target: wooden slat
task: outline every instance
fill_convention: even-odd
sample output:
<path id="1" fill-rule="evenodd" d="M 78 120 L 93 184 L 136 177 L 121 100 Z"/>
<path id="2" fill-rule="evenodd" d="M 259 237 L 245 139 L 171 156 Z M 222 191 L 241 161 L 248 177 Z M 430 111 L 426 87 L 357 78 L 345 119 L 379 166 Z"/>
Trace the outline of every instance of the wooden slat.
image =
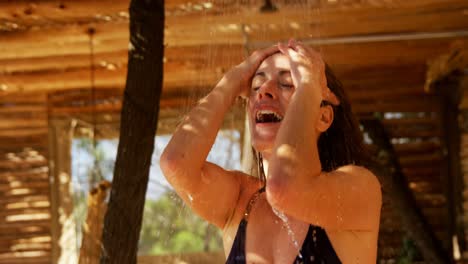
<path id="1" fill-rule="evenodd" d="M 362 103 L 356 101 L 353 106 L 353 111 L 356 113 L 362 113 L 385 112 L 422 112 L 435 111 L 440 108 L 440 100 L 435 97 L 426 96 L 428 97 L 406 98 L 398 100 L 378 101 Z"/>
<path id="2" fill-rule="evenodd" d="M 432 126 L 421 127 L 415 126 L 411 126 L 407 125 L 409 126 L 394 126 L 386 127 L 386 130 L 391 138 L 432 138 L 441 136 L 442 132 L 440 128 L 435 128 Z"/>
<path id="3" fill-rule="evenodd" d="M 0 160 L 0 169 L 6 169 L 4 168 L 13 169 L 21 169 L 39 167 L 48 165 L 47 161 L 45 159 L 41 159 L 35 160 L 37 159 L 33 160 L 28 160 L 10 161 Z"/>
<path id="4" fill-rule="evenodd" d="M 36 220 L 22 221 L 8 222 L 2 223 L 2 228 L 20 228 L 25 226 L 29 226 L 42 225 L 40 226 L 50 225 L 51 220 L 49 219 L 38 219 Z M 46 243 L 51 241 L 47 239 L 42 239 L 39 241 L 34 240 L 36 239 L 30 239 L 31 237 L 34 238 L 38 236 L 29 234 L 27 235 L 22 235 L 24 236 L 14 238 L 14 243 Z M 0 239 L 0 247 L 1 247 L 5 244 L 11 242 L 11 241 L 6 240 L 2 240 L 1 236 Z M 44 235 L 40 235 L 40 237 L 47 237 L 51 235 L 49 234 L 42 234 Z"/>
<path id="5" fill-rule="evenodd" d="M 466 37 L 461 38 L 449 38 L 425 40 L 393 41 L 369 43 L 336 44 L 319 47 L 325 60 L 339 69 L 347 66 L 358 67 L 369 65 L 380 65 L 378 66 L 401 64 L 426 64 L 427 58 L 440 55 L 453 46 L 461 47 L 466 46 Z M 209 44 L 190 47 L 175 47 L 169 46 L 165 48 L 166 72 L 182 68 L 196 67 L 194 68 L 206 67 L 210 68 L 231 66 L 241 61 L 244 54 L 244 46 L 237 44 Z M 82 53 L 73 48 L 69 50 L 75 53 L 68 55 L 63 55 L 38 53 L 38 57 L 15 58 L 0 60 L 0 73 L 31 72 L 43 72 L 79 68 L 89 68 L 89 49 Z M 127 60 L 127 47 L 123 45 L 121 50 L 113 52 L 105 49 L 101 52 L 95 50 L 95 66 L 98 68 L 110 65 L 117 67 L 125 67 Z M 382 55 L 382 50 L 385 50 L 385 56 Z"/>
<path id="6" fill-rule="evenodd" d="M 35 136 L 44 136 L 44 138 L 47 134 L 48 130 L 45 126 L 39 127 L 34 127 L 30 126 L 30 127 L 15 128 L 5 129 L 0 130 L 0 137 L 16 137 Z"/>
<path id="7" fill-rule="evenodd" d="M 42 119 L 20 118 L 17 118 L 13 119 L 4 119 L 0 120 L 0 131 L 1 129 L 10 128 L 20 128 L 45 127 L 47 126 L 47 119 Z"/>
<path id="8" fill-rule="evenodd" d="M 371 8 L 367 12 L 362 9 L 347 10 L 337 9 L 322 10 L 318 15 L 311 11 L 301 7 L 285 8 L 276 13 L 261 13 L 245 8 L 241 14 L 237 13 L 220 15 L 168 16 L 165 40 L 169 46 L 187 46 L 211 44 L 216 43 L 244 44 L 244 36 L 241 31 L 241 24 L 253 24 L 260 25 L 279 24 L 283 21 L 290 21 L 289 24 L 320 25 L 320 37 L 344 36 L 364 34 L 421 31 L 425 32 L 462 29 L 466 29 L 468 24 L 462 10 L 468 5 L 462 1 L 454 1 L 451 6 L 445 3 L 404 8 Z M 86 44 L 88 43 L 87 30 L 90 25 L 85 24 L 81 26 L 71 25 L 56 28 L 51 27 L 35 31 L 28 31 L 20 33 L 10 33 L 0 44 L 1 57 L 6 58 L 33 56 L 33 53 L 48 55 L 59 54 L 64 55 L 68 52 L 65 46 L 69 46 L 75 52 L 88 53 L 89 49 Z M 96 28 L 96 52 L 116 50 L 116 47 L 125 48 L 128 41 L 128 22 L 114 22 L 112 23 L 92 23 Z M 250 32 L 255 36 L 267 36 L 271 40 L 285 39 L 293 35 L 294 30 L 291 26 L 279 32 L 272 31 L 254 32 Z M 317 32 L 317 28 L 298 28 L 297 33 L 303 38 Z M 6 45 L 19 40 L 36 44 L 35 52 L 23 45 Z M 123 41 L 119 44 L 110 44 L 109 39 L 118 39 Z M 439 23 L 426 23 L 435 20 Z M 198 23 L 193 23 L 195 18 Z"/>
<path id="9" fill-rule="evenodd" d="M 41 188 L 49 186 L 49 182 L 47 181 L 42 180 L 40 181 L 35 181 L 7 183 L 8 184 L 0 184 L 0 192 L 6 192 L 10 190 L 20 189 L 27 188 Z M 1 211 L 0 213 L 1 215 Z"/>
<path id="10" fill-rule="evenodd" d="M 441 146 L 440 142 L 432 141 L 422 141 L 424 142 L 411 143 L 399 144 L 395 144 L 393 145 L 395 149 L 398 154 L 410 154 L 423 153 L 439 151 Z"/>
<path id="11" fill-rule="evenodd" d="M 12 252 L 16 252 L 20 253 L 23 252 L 40 250 L 43 251 L 48 251 L 52 248 L 51 247 L 50 243 L 30 243 L 32 244 L 28 244 L 12 245 L 9 249 L 8 247 L 4 248 L 0 248 L 0 253 Z"/>
<path id="12" fill-rule="evenodd" d="M 11 74 L 19 72 L 35 72 L 58 71 L 63 71 L 64 69 L 75 68 L 87 68 L 91 67 L 89 54 L 70 54 L 72 55 L 35 57 L 29 58 L 15 58 L 0 60 L 1 67 L 0 70 L 0 74 Z M 106 52 L 104 51 L 100 53 L 94 54 L 94 67 L 97 68 L 122 67 L 127 64 L 127 58 L 128 52 L 124 47 L 122 50 L 114 52 Z"/>
<path id="13" fill-rule="evenodd" d="M 434 166 L 438 166 L 442 160 L 443 157 L 442 157 L 441 153 L 428 153 L 428 154 L 413 156 L 399 157 L 399 161 L 402 167 L 417 167 L 422 166 L 427 167 L 428 164 L 432 164 Z"/>
<path id="14" fill-rule="evenodd" d="M 17 197 L 17 198 L 22 197 L 34 196 L 38 195 L 49 194 L 51 188 L 47 185 L 42 186 L 44 187 L 38 188 L 33 188 L 35 189 L 29 188 L 19 188 L 12 190 L 7 191 L 3 193 L 0 193 L 0 198 L 3 199 L 9 199 Z"/>

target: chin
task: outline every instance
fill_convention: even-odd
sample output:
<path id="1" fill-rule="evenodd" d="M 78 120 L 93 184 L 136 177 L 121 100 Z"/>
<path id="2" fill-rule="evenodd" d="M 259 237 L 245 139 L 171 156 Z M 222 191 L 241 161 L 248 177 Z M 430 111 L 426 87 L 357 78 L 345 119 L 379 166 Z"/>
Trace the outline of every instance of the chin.
<path id="1" fill-rule="evenodd" d="M 259 137 L 254 136 L 252 139 L 252 145 L 255 150 L 259 152 L 263 152 L 271 150 L 273 148 L 274 144 L 275 137 Z"/>
<path id="2" fill-rule="evenodd" d="M 256 124 L 252 127 L 251 125 L 251 133 L 252 145 L 256 151 L 263 152 L 272 149 L 281 123 L 275 123 L 273 124 Z"/>

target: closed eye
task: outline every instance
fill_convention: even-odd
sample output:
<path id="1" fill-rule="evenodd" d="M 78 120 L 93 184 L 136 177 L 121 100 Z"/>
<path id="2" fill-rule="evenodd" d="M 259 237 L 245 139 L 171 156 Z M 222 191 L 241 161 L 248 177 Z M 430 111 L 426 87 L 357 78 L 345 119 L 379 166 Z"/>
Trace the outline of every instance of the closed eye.
<path id="1" fill-rule="evenodd" d="M 289 89 L 294 88 L 294 85 L 292 84 L 280 84 L 281 87 L 288 88 Z"/>

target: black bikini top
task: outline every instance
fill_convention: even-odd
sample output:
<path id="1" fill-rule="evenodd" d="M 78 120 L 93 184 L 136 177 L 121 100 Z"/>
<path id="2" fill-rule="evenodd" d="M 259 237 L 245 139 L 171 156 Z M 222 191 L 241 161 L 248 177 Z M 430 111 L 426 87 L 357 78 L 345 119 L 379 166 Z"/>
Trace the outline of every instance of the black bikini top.
<path id="1" fill-rule="evenodd" d="M 330 241 L 324 229 L 320 227 L 312 225 L 309 225 L 308 231 L 300 252 L 292 264 L 306 264 L 310 263 L 331 264 L 341 264 L 341 262 L 336 254 Z M 252 207 L 260 195 L 266 189 L 262 188 L 253 195 L 248 204 L 243 217 L 240 223 L 229 255 L 226 261 L 226 264 L 246 264 L 245 244 L 247 225 L 247 220 Z"/>

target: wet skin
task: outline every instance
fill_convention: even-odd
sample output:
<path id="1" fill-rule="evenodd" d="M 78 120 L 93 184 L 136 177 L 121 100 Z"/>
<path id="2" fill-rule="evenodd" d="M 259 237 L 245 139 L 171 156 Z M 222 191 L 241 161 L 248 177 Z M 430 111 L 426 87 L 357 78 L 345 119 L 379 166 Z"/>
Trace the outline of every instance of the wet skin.
<path id="1" fill-rule="evenodd" d="M 166 177 L 178 193 L 193 210 L 208 221 L 222 229 L 225 252 L 229 254 L 238 227 L 248 202 L 253 194 L 263 184 L 258 180 L 241 172 L 227 171 L 216 165 L 207 162 L 206 158 L 221 125 L 225 114 L 238 96 L 249 97 L 248 109 L 252 143 L 254 148 L 263 154 L 267 175 L 267 190 L 260 197 L 252 208 L 249 218 L 246 236 L 247 263 L 292 263 L 298 251 L 282 222 L 273 212 L 272 207 L 286 214 L 292 231 L 300 247 L 305 237 L 309 224 L 318 225 L 325 229 L 337 254 L 343 263 L 375 263 L 376 258 L 381 199 L 380 186 L 374 175 L 365 168 L 354 166 L 345 166 L 328 173 L 322 173 L 316 144 L 318 136 L 328 128 L 333 120 L 332 107 L 320 107 L 321 99 L 326 98 L 323 63 L 319 54 L 295 43 L 289 43 L 256 52 L 245 61 L 229 71 L 211 92 L 187 115 L 174 134 L 161 158 L 161 167 Z M 258 111 L 280 116 L 281 122 L 258 123 Z"/>

